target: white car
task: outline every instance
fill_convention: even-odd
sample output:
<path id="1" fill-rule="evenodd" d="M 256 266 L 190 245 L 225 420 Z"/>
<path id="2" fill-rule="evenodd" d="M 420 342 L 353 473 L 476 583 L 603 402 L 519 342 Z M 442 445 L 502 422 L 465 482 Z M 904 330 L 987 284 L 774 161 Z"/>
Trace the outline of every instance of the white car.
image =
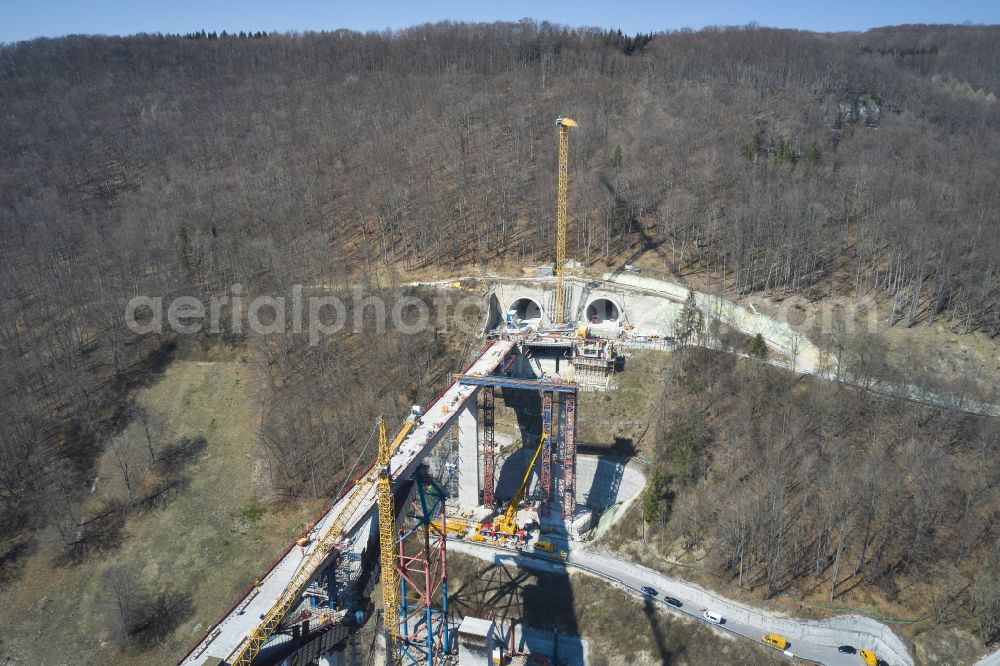
<path id="1" fill-rule="evenodd" d="M 718 613 L 714 611 L 710 610 L 705 610 L 702 614 L 703 618 L 707 621 L 714 624 L 721 624 L 723 620 L 722 616 Z"/>

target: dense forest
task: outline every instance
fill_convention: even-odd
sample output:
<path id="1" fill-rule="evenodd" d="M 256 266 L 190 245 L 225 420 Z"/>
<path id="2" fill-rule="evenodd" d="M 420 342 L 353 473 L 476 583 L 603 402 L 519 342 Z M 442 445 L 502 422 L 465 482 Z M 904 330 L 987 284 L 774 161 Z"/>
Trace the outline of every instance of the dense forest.
<path id="1" fill-rule="evenodd" d="M 877 606 L 909 609 L 907 617 L 972 629 L 987 646 L 1000 639 L 1000 508 L 998 452 L 1000 429 L 996 420 L 908 403 L 841 384 L 802 379 L 762 362 L 763 350 L 749 360 L 693 347 L 674 355 L 666 372 L 653 444 L 652 473 L 641 503 L 650 541 L 664 552 L 698 563 L 734 586 L 769 599 L 777 594 L 802 595 L 840 606 Z"/>
<path id="2" fill-rule="evenodd" d="M 395 33 L 349 33 L 46 38 L 0 47 L 0 280 L 0 506 L 5 524 L 32 524 L 44 503 L 67 502 L 88 486 L 87 469 L 109 432 L 129 417 L 128 393 L 165 362 L 180 342 L 169 334 L 136 337 L 124 324 L 125 304 L 135 295 L 212 297 L 239 283 L 247 294 L 286 294 L 291 286 L 360 283 L 397 295 L 395 275 L 420 272 L 446 275 L 473 266 L 500 268 L 552 260 L 557 115 L 568 114 L 581 123 L 572 138 L 571 256 L 600 270 L 649 252 L 669 272 L 706 271 L 718 289 L 732 293 L 873 294 L 890 302 L 895 326 L 942 320 L 958 331 L 1000 335 L 1000 246 L 996 162 L 1000 149 L 1000 27 L 908 26 L 837 36 L 749 27 L 636 35 L 523 21 L 515 24 L 426 25 Z M 336 483 L 311 480 L 315 451 L 328 446 L 349 455 L 376 412 L 420 398 L 451 361 L 416 357 L 417 349 L 446 354 L 441 340 L 379 341 L 332 339 L 315 349 L 294 338 L 261 341 L 224 329 L 223 343 L 249 346 L 270 374 L 271 408 L 262 429 L 265 448 L 292 462 L 275 474 L 288 493 L 323 494 Z M 391 372 L 405 359 L 422 364 L 412 387 Z M 308 401 L 316 407 L 302 421 L 289 410 Z M 356 360 L 353 372 L 335 373 L 337 358 Z M 310 449 L 296 457 L 279 448 L 294 441 Z M 346 398 L 365 397 L 364 409 L 349 409 Z"/>

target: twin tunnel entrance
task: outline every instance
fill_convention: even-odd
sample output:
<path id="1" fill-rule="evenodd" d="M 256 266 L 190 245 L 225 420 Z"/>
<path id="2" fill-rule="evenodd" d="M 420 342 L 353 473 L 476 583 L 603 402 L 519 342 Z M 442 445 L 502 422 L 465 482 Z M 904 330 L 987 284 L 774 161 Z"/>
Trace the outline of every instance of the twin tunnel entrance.
<path id="1" fill-rule="evenodd" d="M 584 313 L 584 321 L 591 324 L 618 324 L 622 318 L 622 308 L 614 301 L 605 297 L 596 297 L 587 304 Z M 542 306 L 535 298 L 528 296 L 522 296 L 514 299 L 511 303 L 507 311 L 512 312 L 519 321 L 531 324 L 540 322 L 544 314 Z"/>

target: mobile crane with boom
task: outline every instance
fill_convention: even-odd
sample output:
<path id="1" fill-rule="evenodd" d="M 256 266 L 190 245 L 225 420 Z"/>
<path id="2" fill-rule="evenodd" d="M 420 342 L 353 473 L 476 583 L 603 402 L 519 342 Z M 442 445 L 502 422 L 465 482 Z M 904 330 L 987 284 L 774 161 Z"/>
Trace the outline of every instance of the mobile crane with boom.
<path id="1" fill-rule="evenodd" d="M 532 459 L 527 468 L 522 482 L 518 490 L 512 498 L 506 511 L 494 519 L 492 525 L 487 524 L 484 531 L 498 536 L 513 537 L 523 540 L 523 531 L 518 531 L 516 520 L 518 509 L 526 494 L 534 467 L 543 448 L 548 438 L 548 433 L 543 433 Z"/>

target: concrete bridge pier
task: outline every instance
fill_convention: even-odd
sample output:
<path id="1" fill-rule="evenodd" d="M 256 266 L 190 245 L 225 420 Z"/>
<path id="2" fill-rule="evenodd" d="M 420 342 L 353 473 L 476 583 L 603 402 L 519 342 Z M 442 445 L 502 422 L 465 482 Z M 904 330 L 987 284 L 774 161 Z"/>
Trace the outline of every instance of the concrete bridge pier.
<path id="1" fill-rule="evenodd" d="M 345 650 L 330 650 L 320 655 L 317 661 L 318 666 L 346 666 Z"/>
<path id="2" fill-rule="evenodd" d="M 459 666 L 485 666 L 492 663 L 493 650 L 496 645 L 496 626 L 494 621 L 470 616 L 465 616 L 458 630 L 459 658 L 458 662 Z"/>
<path id="3" fill-rule="evenodd" d="M 480 469 L 478 451 L 478 402 L 479 390 L 477 390 L 462 409 L 457 418 L 459 434 L 458 505 L 464 509 L 472 509 L 480 504 L 479 491 L 480 481 L 479 477 Z"/>

